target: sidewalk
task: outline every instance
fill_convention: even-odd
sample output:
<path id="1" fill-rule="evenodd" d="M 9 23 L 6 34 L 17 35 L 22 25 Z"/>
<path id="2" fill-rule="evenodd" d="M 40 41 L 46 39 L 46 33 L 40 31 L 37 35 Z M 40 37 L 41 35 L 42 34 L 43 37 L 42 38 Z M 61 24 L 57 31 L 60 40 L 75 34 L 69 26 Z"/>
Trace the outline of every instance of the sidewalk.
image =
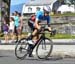
<path id="1" fill-rule="evenodd" d="M 75 39 L 52 39 L 54 40 L 52 41 L 58 45 L 53 45 L 53 48 L 51 56 L 55 56 L 58 57 L 56 56 L 62 57 L 69 56 L 70 57 L 74 57 L 75 59 Z M 13 50 L 14 52 L 15 48 L 15 43 L 11 43 L 11 40 L 9 40 L 10 43 L 6 45 L 4 44 L 4 40 L 2 40 L 2 43 L 0 45 L 0 50 Z M 69 43 L 73 43 L 72 45 L 68 45 L 66 44 L 71 44 Z M 35 49 L 33 53 L 35 56 Z M 58 44 L 56 43 L 60 43 L 60 45 Z M 64 44 L 63 45 L 63 43 L 64 43 Z M 74 44 L 74 45 L 73 46 L 73 44 Z"/>
<path id="2" fill-rule="evenodd" d="M 75 44 L 75 39 L 52 39 L 53 43 L 56 44 L 61 44 L 59 45 L 64 44 L 64 45 L 67 44 L 71 44 L 71 42 L 74 46 Z M 5 44 L 5 40 L 0 40 L 0 45 L 5 45 L 4 42 Z M 13 43 L 12 44 L 10 39 L 9 42 L 7 45 L 15 45 L 15 39 Z"/>
<path id="3" fill-rule="evenodd" d="M 75 45 L 54 45 L 53 48 L 51 55 L 53 57 L 62 57 L 63 58 L 67 56 L 73 58 L 75 58 Z M 11 50 L 15 52 L 15 45 L 0 45 L 0 50 Z M 36 57 L 36 53 L 34 49 L 33 55 Z M 40 53 L 41 53 L 41 52 L 40 51 Z"/>

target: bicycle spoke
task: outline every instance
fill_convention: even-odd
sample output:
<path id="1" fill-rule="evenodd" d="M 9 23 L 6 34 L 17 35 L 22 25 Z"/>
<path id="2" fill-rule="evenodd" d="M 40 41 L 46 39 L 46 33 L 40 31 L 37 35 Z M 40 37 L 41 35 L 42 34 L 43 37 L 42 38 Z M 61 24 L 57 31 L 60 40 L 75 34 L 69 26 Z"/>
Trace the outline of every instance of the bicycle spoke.
<path id="1" fill-rule="evenodd" d="M 37 46 L 36 51 L 36 55 L 37 53 L 38 58 L 42 59 L 47 58 L 51 53 L 53 44 L 52 46 L 51 42 L 52 44 L 52 41 L 46 38 L 44 39 L 46 40 L 41 40 Z M 41 51 L 41 52 L 40 53 L 40 51 Z"/>
<path id="2" fill-rule="evenodd" d="M 26 39 L 24 39 L 26 38 L 22 39 L 19 41 L 18 42 L 15 49 L 15 56 L 20 59 L 22 59 L 27 56 L 28 50 L 27 52 L 28 48 L 28 45 Z"/>

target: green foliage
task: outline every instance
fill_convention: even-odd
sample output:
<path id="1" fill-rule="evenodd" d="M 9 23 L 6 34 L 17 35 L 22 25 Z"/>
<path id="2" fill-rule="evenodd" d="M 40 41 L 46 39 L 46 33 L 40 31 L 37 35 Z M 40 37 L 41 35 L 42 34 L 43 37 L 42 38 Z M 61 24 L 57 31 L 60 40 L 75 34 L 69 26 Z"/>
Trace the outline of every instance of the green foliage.
<path id="1" fill-rule="evenodd" d="M 65 16 L 75 16 L 75 13 L 67 12 L 66 12 L 62 14 L 58 14 L 50 15 L 50 16 L 55 17 L 59 17 L 62 16 L 60 17 Z"/>
<path id="2" fill-rule="evenodd" d="M 75 0 L 70 0 L 71 4 L 75 4 Z"/>
<path id="3" fill-rule="evenodd" d="M 8 17 L 10 13 L 10 1 L 12 0 L 1 0 L 6 4 L 5 8 L 5 12 L 6 10 Z"/>
<path id="4" fill-rule="evenodd" d="M 11 0 L 3 0 L 4 3 L 5 1 L 5 3 L 9 4 L 9 1 Z"/>
<path id="5" fill-rule="evenodd" d="M 54 39 L 75 39 L 75 35 L 67 34 L 57 34 L 54 36 L 50 37 L 50 34 L 48 33 L 44 35 L 46 36 L 46 37 Z M 4 39 L 4 36 L 1 32 L 0 35 L 0 39 Z M 25 37 L 27 37 L 28 33 L 23 33 L 21 34 Z M 9 37 L 10 39 L 10 34 Z"/>
<path id="6" fill-rule="evenodd" d="M 65 34 L 57 34 L 53 37 L 50 37 L 49 34 L 46 34 L 46 37 L 54 39 L 75 39 L 75 35 Z"/>
<path id="7" fill-rule="evenodd" d="M 0 12 L 0 17 L 1 15 L 1 10 Z"/>

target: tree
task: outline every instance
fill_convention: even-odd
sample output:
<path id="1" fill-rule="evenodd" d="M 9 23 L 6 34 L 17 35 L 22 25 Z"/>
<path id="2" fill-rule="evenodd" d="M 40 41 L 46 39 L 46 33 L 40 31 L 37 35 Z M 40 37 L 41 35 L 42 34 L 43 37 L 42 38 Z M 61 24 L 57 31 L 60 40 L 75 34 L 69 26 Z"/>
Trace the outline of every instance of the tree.
<path id="1" fill-rule="evenodd" d="M 10 1 L 12 0 L 2 0 L 5 4 L 5 10 L 6 10 L 8 17 L 10 14 Z"/>
<path id="2" fill-rule="evenodd" d="M 7 23 L 9 23 L 10 11 L 10 1 L 12 0 L 2 0 L 2 1 L 4 4 L 3 11 L 2 9 L 3 14 L 2 12 L 2 17 L 7 17 Z"/>
<path id="3" fill-rule="evenodd" d="M 75 9 L 75 0 L 70 0 L 71 4 L 74 4 L 74 11 Z"/>
<path id="4" fill-rule="evenodd" d="M 2 15 L 1 20 L 2 21 L 3 21 L 4 18 L 6 18 L 6 23 L 9 23 L 10 9 L 10 1 L 12 0 L 0 0 L 1 4 L 1 17 Z M 1 23 L 1 28 L 2 28 L 3 22 L 2 22 Z M 2 29 L 0 30 L 2 31 Z"/>
<path id="5" fill-rule="evenodd" d="M 54 13 L 55 14 L 56 14 L 58 9 L 61 5 L 65 4 L 64 1 L 65 0 L 58 0 L 54 2 L 53 5 L 52 10 Z"/>

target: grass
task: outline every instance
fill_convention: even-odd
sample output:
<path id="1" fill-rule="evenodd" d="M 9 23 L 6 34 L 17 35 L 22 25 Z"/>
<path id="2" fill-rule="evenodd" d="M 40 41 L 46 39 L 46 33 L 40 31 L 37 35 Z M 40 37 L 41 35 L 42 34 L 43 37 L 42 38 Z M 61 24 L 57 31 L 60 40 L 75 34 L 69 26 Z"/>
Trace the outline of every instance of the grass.
<path id="1" fill-rule="evenodd" d="M 0 39 L 3 40 L 4 40 L 4 34 L 0 32 Z M 23 33 L 21 36 L 22 38 L 26 37 L 27 33 Z M 9 33 L 8 36 L 9 40 L 12 38 Z M 14 36 L 16 40 L 16 35 L 14 35 Z"/>
<path id="2" fill-rule="evenodd" d="M 50 33 L 49 35 L 48 33 L 44 35 L 47 37 L 53 39 L 75 39 L 75 35 L 65 34 L 57 34 L 54 36 L 50 37 Z M 27 36 L 28 33 L 22 33 L 22 38 Z M 4 39 L 4 37 L 0 32 L 0 39 Z M 10 36 L 9 34 L 9 38 L 10 40 Z M 16 36 L 15 35 L 15 37 L 16 37 Z"/>
<path id="3" fill-rule="evenodd" d="M 65 34 L 56 34 L 55 36 L 51 37 L 53 39 L 75 39 L 75 35 Z M 49 34 L 46 34 L 46 37 L 50 38 L 50 37 Z"/>
<path id="4" fill-rule="evenodd" d="M 0 17 L 1 15 L 1 10 L 0 12 Z"/>
<path id="5" fill-rule="evenodd" d="M 53 17 L 57 17 L 62 16 L 60 17 L 65 16 L 75 16 L 75 13 L 71 13 L 67 12 L 68 13 L 58 14 L 50 15 Z"/>

